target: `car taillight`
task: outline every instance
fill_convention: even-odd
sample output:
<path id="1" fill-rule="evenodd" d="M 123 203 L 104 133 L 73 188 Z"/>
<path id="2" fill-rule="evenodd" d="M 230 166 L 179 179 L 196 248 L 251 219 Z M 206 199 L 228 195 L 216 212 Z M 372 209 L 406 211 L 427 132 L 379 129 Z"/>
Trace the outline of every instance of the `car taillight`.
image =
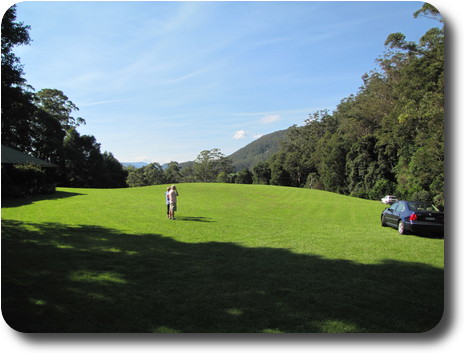
<path id="1" fill-rule="evenodd" d="M 417 215 L 414 213 L 412 213 L 409 218 L 410 221 L 416 221 L 417 219 Z"/>

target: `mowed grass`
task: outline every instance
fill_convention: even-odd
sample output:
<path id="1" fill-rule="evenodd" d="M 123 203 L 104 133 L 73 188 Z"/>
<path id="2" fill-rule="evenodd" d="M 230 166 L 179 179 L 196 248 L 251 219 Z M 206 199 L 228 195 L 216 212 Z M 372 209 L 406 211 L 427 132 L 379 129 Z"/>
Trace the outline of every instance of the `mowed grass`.
<path id="1" fill-rule="evenodd" d="M 384 207 L 380 202 L 364 200 L 316 190 L 254 185 L 212 184 L 178 184 L 179 202 L 175 220 L 167 220 L 164 198 L 165 186 L 105 190 L 59 188 L 57 194 L 2 202 L 2 310 L 4 318 L 11 327 L 22 332 L 297 332 L 425 332 L 436 326 L 441 319 L 444 303 L 444 240 L 417 236 L 401 236 L 393 229 L 380 227 L 380 214 Z"/>

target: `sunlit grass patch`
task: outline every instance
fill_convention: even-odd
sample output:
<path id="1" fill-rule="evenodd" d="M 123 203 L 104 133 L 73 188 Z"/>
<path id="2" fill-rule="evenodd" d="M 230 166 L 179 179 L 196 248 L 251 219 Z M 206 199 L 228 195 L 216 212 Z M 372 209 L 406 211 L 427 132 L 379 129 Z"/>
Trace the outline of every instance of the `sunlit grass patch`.
<path id="1" fill-rule="evenodd" d="M 78 271 L 70 275 L 70 280 L 74 281 L 93 282 L 105 283 L 105 282 L 125 284 L 127 281 L 121 278 L 120 274 L 107 272 L 105 273 L 98 273 L 86 271 Z"/>

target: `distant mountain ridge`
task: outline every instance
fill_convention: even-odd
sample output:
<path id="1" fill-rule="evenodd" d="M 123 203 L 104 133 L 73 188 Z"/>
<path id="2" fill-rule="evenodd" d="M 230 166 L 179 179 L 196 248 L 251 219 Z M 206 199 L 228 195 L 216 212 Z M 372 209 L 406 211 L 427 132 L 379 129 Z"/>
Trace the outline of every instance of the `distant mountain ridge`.
<path id="1" fill-rule="evenodd" d="M 236 171 L 247 169 L 251 170 L 257 163 L 264 161 L 279 151 L 281 144 L 284 140 L 288 129 L 280 130 L 263 136 L 228 156 L 232 161 Z"/>
<path id="2" fill-rule="evenodd" d="M 263 136 L 259 138 L 240 149 L 228 156 L 232 161 L 235 171 L 239 171 L 245 169 L 251 170 L 257 163 L 264 161 L 279 151 L 282 142 L 285 138 L 287 130 L 280 130 Z M 125 167 L 133 166 L 135 168 L 140 168 L 148 165 L 148 163 L 142 162 L 122 162 L 121 164 Z M 194 161 L 180 162 L 178 166 L 182 168 L 193 165 Z M 163 170 L 167 168 L 168 163 L 162 165 Z"/>
<path id="3" fill-rule="evenodd" d="M 145 162 L 122 162 L 120 163 L 124 166 L 122 167 L 129 167 L 131 166 L 137 169 L 143 167 L 149 164 Z"/>
<path id="4" fill-rule="evenodd" d="M 284 140 L 288 129 L 280 130 L 263 136 L 259 138 L 233 153 L 227 157 L 231 159 L 235 172 L 245 169 L 251 170 L 257 163 L 264 161 L 279 151 L 281 144 Z M 184 168 L 193 165 L 193 161 L 179 163 L 179 167 Z"/>

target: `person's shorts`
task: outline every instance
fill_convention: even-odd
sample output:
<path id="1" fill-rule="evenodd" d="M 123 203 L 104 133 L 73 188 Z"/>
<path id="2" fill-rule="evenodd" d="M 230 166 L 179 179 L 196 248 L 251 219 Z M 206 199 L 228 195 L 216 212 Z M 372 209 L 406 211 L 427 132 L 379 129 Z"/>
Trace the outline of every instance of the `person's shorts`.
<path id="1" fill-rule="evenodd" d="M 170 204 L 167 204 L 167 212 L 169 212 L 170 208 Z"/>
<path id="2" fill-rule="evenodd" d="M 173 211 L 177 211 L 177 204 L 175 203 L 171 203 L 170 206 L 170 210 Z"/>

